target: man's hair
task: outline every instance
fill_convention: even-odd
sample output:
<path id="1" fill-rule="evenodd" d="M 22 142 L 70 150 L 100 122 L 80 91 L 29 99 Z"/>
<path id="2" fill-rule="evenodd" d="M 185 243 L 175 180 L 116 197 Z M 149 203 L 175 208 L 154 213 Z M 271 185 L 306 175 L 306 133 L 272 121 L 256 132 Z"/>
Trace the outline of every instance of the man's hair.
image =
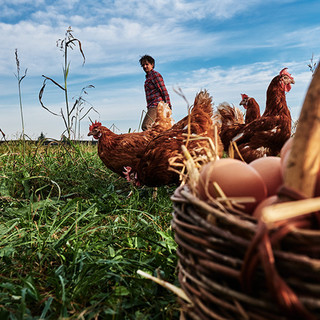
<path id="1" fill-rule="evenodd" d="M 141 57 L 139 61 L 141 66 L 142 66 L 143 62 L 147 61 L 148 62 L 154 66 L 155 65 L 155 61 L 153 57 L 152 59 L 152 57 L 148 55 L 145 55 Z"/>

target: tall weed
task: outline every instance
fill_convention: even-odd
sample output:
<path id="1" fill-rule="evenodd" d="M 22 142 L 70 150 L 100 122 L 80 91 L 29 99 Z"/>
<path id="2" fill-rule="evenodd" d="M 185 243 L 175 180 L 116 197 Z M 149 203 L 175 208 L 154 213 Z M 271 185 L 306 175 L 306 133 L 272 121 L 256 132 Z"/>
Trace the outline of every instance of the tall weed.
<path id="1" fill-rule="evenodd" d="M 97 112 L 92 105 L 85 111 L 85 106 L 88 102 L 83 98 L 83 94 L 87 94 L 87 88 L 94 88 L 94 85 L 89 85 L 83 88 L 78 98 L 77 98 L 72 106 L 70 106 L 69 97 L 68 82 L 68 78 L 70 71 L 70 61 L 68 60 L 68 56 L 69 50 L 73 50 L 73 49 L 78 43 L 78 47 L 83 59 L 83 65 L 85 62 L 85 56 L 82 47 L 81 41 L 73 36 L 71 26 L 67 30 L 63 39 L 58 39 L 57 43 L 57 47 L 63 52 L 64 59 L 63 72 L 63 77 L 64 81 L 63 85 L 59 84 L 58 82 L 51 78 L 43 75 L 44 79 L 43 84 L 39 92 L 39 101 L 42 107 L 49 112 L 54 115 L 62 117 L 66 129 L 62 134 L 63 136 L 66 131 L 68 140 L 70 140 L 73 133 L 73 138 L 76 139 L 78 129 L 78 138 L 80 135 L 80 122 L 92 111 Z M 61 108 L 59 113 L 52 111 L 52 109 L 46 106 L 43 101 L 43 94 L 47 83 L 48 80 L 64 92 L 65 104 L 65 111 Z M 80 114 L 84 112 L 83 116 Z"/>

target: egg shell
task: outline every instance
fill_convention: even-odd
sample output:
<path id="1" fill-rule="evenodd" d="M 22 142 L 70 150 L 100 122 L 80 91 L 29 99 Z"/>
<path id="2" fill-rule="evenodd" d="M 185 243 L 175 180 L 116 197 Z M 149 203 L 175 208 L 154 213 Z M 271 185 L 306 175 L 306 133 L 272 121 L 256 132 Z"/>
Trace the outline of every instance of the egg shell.
<path id="1" fill-rule="evenodd" d="M 281 167 L 281 161 L 280 157 L 275 157 L 271 156 L 269 157 L 265 157 L 259 158 L 248 164 L 251 166 L 260 174 L 266 185 L 267 189 L 267 195 L 268 197 L 276 194 L 278 189 L 283 183 L 283 177 Z"/>
<path id="2" fill-rule="evenodd" d="M 290 157 L 291 149 L 288 149 L 286 153 L 284 155 L 281 162 L 281 172 L 284 180 L 285 174 L 285 172 L 287 165 L 289 157 Z"/>
<path id="3" fill-rule="evenodd" d="M 280 152 L 280 157 L 282 161 L 285 157 L 287 153 L 291 148 L 293 143 L 293 137 L 290 137 L 285 143 L 282 148 Z"/>
<path id="4" fill-rule="evenodd" d="M 252 215 L 258 219 L 260 219 L 262 214 L 262 209 L 277 202 L 278 201 L 278 197 L 277 195 L 273 195 L 269 197 L 268 197 L 260 202 L 255 209 Z"/>
<path id="5" fill-rule="evenodd" d="M 253 197 L 257 200 L 253 203 L 244 203 L 246 212 L 251 214 L 259 202 L 266 198 L 267 194 L 267 188 L 260 174 L 251 166 L 246 163 L 239 160 L 228 158 L 223 158 L 209 163 L 203 166 L 200 172 L 200 176 L 198 186 L 199 197 L 203 200 L 208 200 L 205 190 L 206 187 L 211 197 L 215 198 L 217 195 L 212 183 L 216 181 L 227 197 Z"/>

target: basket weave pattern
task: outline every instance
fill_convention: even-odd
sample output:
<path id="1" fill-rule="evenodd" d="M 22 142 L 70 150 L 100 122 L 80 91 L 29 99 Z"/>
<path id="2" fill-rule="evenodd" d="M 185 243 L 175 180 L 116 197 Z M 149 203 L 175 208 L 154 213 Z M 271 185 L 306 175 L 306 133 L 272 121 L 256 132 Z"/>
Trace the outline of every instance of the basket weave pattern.
<path id="1" fill-rule="evenodd" d="M 209 204 L 199 199 L 189 191 L 187 184 L 176 189 L 172 199 L 174 210 L 172 224 L 175 234 L 175 239 L 178 245 L 177 253 L 178 257 L 179 281 L 181 286 L 192 302 L 191 304 L 181 300 L 182 314 L 182 319 L 265 319 L 320 319 L 320 231 L 312 228 L 285 228 L 273 230 L 272 251 L 275 261 L 274 265 L 280 279 L 270 279 L 266 274 L 265 269 L 257 256 L 251 257 L 251 264 L 246 261 L 246 256 L 259 227 L 256 219 L 239 211 L 222 206 L 218 202 Z M 297 300 L 298 306 L 293 303 L 292 309 L 286 309 L 280 304 L 269 286 L 270 281 L 275 281 L 275 286 L 282 281 L 294 292 L 288 299 Z M 279 297 L 285 301 L 287 297 Z"/>

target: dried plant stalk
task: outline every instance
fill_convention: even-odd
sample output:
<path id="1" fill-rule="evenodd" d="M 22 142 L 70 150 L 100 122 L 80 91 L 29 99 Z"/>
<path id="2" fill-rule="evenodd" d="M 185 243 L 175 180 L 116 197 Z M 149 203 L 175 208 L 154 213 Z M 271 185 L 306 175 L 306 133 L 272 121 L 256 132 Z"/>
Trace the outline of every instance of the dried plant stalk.
<path id="1" fill-rule="evenodd" d="M 142 276 L 148 279 L 153 281 L 158 284 L 171 291 L 178 296 L 188 302 L 191 303 L 191 301 L 189 298 L 181 288 L 175 286 L 168 282 L 153 276 L 141 270 L 138 270 L 137 273 Z"/>
<path id="2" fill-rule="evenodd" d="M 195 195 L 196 191 L 196 185 L 198 181 L 199 171 L 204 164 L 217 159 L 218 158 L 217 149 L 211 138 L 205 136 L 184 134 L 188 138 L 183 141 L 189 143 L 192 141 L 199 141 L 199 142 L 198 146 L 194 146 L 190 149 L 187 149 L 187 144 L 182 146 L 182 153 L 176 156 L 169 159 L 169 170 L 176 172 L 180 177 L 181 185 L 188 183 L 190 186 L 191 190 Z M 207 140 L 207 147 L 203 146 L 200 141 Z"/>

